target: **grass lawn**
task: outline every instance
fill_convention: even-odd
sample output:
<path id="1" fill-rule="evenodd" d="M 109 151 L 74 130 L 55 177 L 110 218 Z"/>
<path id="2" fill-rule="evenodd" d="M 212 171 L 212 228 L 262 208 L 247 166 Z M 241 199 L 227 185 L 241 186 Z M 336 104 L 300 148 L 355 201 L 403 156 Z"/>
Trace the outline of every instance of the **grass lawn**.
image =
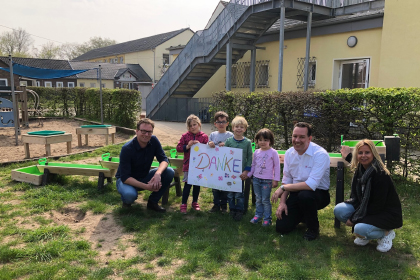
<path id="1" fill-rule="evenodd" d="M 403 207 L 404 227 L 396 231 L 393 248 L 387 253 L 377 252 L 374 240 L 365 247 L 354 246 L 351 229 L 342 225 L 340 229 L 334 229 L 333 209 L 335 198 L 335 170 L 331 172 L 331 192 L 332 203 L 326 208 L 319 212 L 321 227 L 320 239 L 310 242 L 303 240 L 304 226 L 300 226 L 292 234 L 281 236 L 275 232 L 275 225 L 265 229 L 260 225 L 254 225 L 249 222 L 256 208 L 252 204 L 241 222 L 233 221 L 229 215 L 218 213 L 211 214 L 207 212 L 212 206 L 212 191 L 202 187 L 199 200 L 202 212 L 192 212 L 189 205 L 187 216 L 178 212 L 181 198 L 175 196 L 175 189 L 171 188 L 167 214 L 162 214 L 148 211 L 145 205 L 149 192 L 140 193 L 136 204 L 131 210 L 122 209 L 119 195 L 115 187 L 115 180 L 99 193 L 96 188 L 97 181 L 81 176 L 59 176 L 47 186 L 39 187 L 12 181 L 10 175 L 12 169 L 35 164 L 35 162 L 2 167 L 0 171 L 0 279 L 198 279 L 202 278 L 223 279 L 420 279 L 420 185 L 400 178 L 394 178 Z M 59 161 L 85 160 L 109 152 L 114 156 L 118 156 L 121 145 L 100 148 L 93 153 L 63 158 Z M 347 174 L 345 198 L 349 196 L 349 186 L 351 174 Z"/>

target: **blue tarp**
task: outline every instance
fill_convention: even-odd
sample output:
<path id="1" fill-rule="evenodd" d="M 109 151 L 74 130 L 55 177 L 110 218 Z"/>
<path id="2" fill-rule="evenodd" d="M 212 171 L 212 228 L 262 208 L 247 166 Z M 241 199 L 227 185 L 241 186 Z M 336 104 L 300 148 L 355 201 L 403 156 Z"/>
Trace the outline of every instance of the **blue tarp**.
<path id="1" fill-rule="evenodd" d="M 13 73 L 20 76 L 29 78 L 38 79 L 53 79 L 66 77 L 82 73 L 92 69 L 78 70 L 60 70 L 52 69 L 38 68 L 26 66 L 17 63 L 13 63 Z M 10 72 L 9 68 L 0 67 L 0 69 L 5 71 Z"/>

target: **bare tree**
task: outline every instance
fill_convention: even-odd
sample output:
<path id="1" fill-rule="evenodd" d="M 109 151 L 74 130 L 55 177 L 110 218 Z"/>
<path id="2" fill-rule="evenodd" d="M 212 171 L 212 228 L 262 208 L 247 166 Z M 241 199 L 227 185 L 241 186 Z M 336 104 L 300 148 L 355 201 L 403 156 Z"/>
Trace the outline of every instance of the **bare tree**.
<path id="1" fill-rule="evenodd" d="M 78 48 L 80 45 L 76 43 L 65 43 L 61 45 L 60 50 L 60 58 L 63 59 L 67 60 L 71 60 L 76 57 L 80 55 L 78 51 Z"/>
<path id="2" fill-rule="evenodd" d="M 30 34 L 23 29 L 19 27 L 20 28 L 14 30 L 10 32 L 4 32 L 0 37 L 0 50 L 5 53 L 10 54 L 14 56 L 29 56 L 29 51 L 31 44 L 32 46 L 33 41 Z"/>
<path id="3" fill-rule="evenodd" d="M 35 55 L 35 57 L 39 58 L 48 59 L 59 59 L 61 56 L 61 50 L 60 46 L 56 46 L 53 42 L 47 42 L 47 43 L 41 46 L 41 50 L 39 51 L 36 49 L 34 49 Z"/>
<path id="4" fill-rule="evenodd" d="M 96 37 L 91 37 L 88 41 L 80 45 L 77 49 L 79 54 L 77 55 L 81 55 L 91 50 L 92 50 L 108 46 L 113 45 L 117 43 L 116 41 L 108 38 Z"/>

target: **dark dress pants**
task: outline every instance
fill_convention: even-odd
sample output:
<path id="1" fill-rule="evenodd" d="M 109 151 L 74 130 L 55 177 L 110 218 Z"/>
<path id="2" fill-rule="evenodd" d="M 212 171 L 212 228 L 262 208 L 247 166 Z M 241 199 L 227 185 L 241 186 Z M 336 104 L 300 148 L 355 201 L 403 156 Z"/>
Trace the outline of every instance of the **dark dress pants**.
<path id="1" fill-rule="evenodd" d="M 304 222 L 306 224 L 307 228 L 315 231 L 319 231 L 319 224 L 317 211 L 326 207 L 330 202 L 329 190 L 323 190 L 317 189 L 313 191 L 306 190 L 297 192 L 290 192 L 288 199 L 285 201 L 288 209 L 288 215 L 282 214 L 282 220 L 277 219 L 276 224 L 276 231 L 282 234 L 288 233 L 295 229 L 300 222 Z"/>

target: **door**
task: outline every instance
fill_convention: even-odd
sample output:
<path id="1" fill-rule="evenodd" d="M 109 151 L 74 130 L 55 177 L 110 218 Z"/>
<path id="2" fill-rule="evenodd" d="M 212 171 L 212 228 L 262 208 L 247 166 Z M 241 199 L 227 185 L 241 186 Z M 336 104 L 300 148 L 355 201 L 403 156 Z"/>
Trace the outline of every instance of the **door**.
<path id="1" fill-rule="evenodd" d="M 340 69 L 340 80 L 339 78 L 340 83 L 339 88 L 347 88 L 351 89 L 356 88 L 365 88 L 369 87 L 369 69 L 370 59 L 362 59 L 360 60 L 350 60 L 341 62 Z"/>

